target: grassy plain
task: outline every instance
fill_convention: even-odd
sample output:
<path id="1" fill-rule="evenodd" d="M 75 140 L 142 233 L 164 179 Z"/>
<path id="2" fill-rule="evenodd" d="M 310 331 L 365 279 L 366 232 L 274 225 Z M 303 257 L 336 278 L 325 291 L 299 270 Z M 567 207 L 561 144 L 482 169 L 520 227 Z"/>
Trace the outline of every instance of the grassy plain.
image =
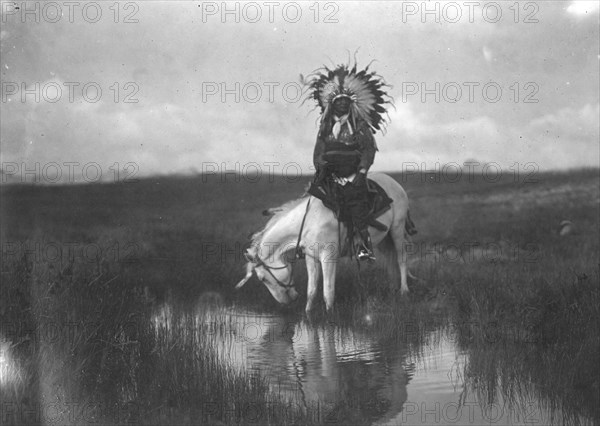
<path id="1" fill-rule="evenodd" d="M 181 306 L 181 322 L 190 321 L 184 313 L 208 297 L 223 303 L 238 303 L 270 310 L 280 309 L 264 287 L 253 280 L 236 294 L 232 288 L 242 276 L 243 254 L 248 235 L 266 223 L 261 211 L 301 195 L 308 179 L 267 178 L 254 182 L 228 175 L 224 182 L 220 176 L 170 177 L 146 178 L 133 183 L 56 186 L 13 185 L 1 187 L 2 284 L 0 306 L 2 357 L 2 417 L 17 423 L 37 423 L 59 414 L 64 423 L 123 422 L 162 423 L 245 422 L 213 408 L 233 399 L 236 408 L 253 403 L 286 405 L 270 392 L 264 378 L 228 371 L 217 362 L 201 333 L 185 333 L 186 327 L 157 335 L 149 318 L 163 299 Z M 564 421 L 577 423 L 579 413 L 600 422 L 599 400 L 600 246 L 600 176 L 595 169 L 528 176 L 506 175 L 497 180 L 427 174 L 395 175 L 409 195 L 412 216 L 420 232 L 412 240 L 410 271 L 418 278 L 409 283 L 411 293 L 407 298 L 390 297 L 385 275 L 376 268 L 363 268 L 359 275 L 353 263 L 346 262 L 339 274 L 334 321 L 358 328 L 369 313 L 381 335 L 391 339 L 407 339 L 416 349 L 427 330 L 451 324 L 460 334 L 459 344 L 470 353 L 465 379 L 488 384 L 476 387 L 487 397 L 501 391 L 507 396 L 516 394 L 515 387 L 532 389 L 562 411 Z M 557 227 L 563 219 L 575 223 L 575 231 L 560 237 Z M 274 409 L 264 420 L 275 424 L 289 420 Z M 303 299 L 289 310 L 301 312 Z M 206 407 L 200 413 L 189 408 Z"/>

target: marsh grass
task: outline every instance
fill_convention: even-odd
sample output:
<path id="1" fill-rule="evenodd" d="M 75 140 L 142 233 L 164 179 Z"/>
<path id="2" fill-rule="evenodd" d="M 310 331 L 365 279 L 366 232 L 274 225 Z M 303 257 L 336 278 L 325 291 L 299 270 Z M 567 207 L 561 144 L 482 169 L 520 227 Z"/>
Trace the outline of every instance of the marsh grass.
<path id="1" fill-rule="evenodd" d="M 143 424 L 209 424 L 222 423 L 247 424 L 251 423 L 274 424 L 283 424 L 292 419 L 302 418 L 302 413 L 294 412 L 285 401 L 277 398 L 271 391 L 266 379 L 255 372 L 243 371 L 228 367 L 219 354 L 215 342 L 211 340 L 215 330 L 207 330 L 197 313 L 175 308 L 169 315 L 169 326 L 158 324 L 155 330 L 156 344 L 151 364 L 152 374 L 144 375 L 146 380 L 138 397 L 142 406 Z M 227 328 L 225 318 L 220 324 Z"/>
<path id="2" fill-rule="evenodd" d="M 259 212 L 301 195 L 307 179 L 292 183 L 283 178 L 255 183 L 220 182 L 217 176 L 187 178 L 151 178 L 132 184 L 42 187 L 28 186 L 2 187 L 2 293 L 0 307 L 5 353 L 10 355 L 16 372 L 9 384 L 3 383 L 1 402 L 28 408 L 34 417 L 14 416 L 15 423 L 41 422 L 41 405 L 57 401 L 63 420 L 75 423 L 127 421 L 191 424 L 203 419 L 211 423 L 243 423 L 249 421 L 243 410 L 250 405 L 289 407 L 290 401 L 281 400 L 270 389 L 264 377 L 250 372 L 235 372 L 222 364 L 204 334 L 189 332 L 194 317 L 189 314 L 203 294 L 214 292 L 225 305 L 234 302 L 271 311 L 281 310 L 263 286 L 252 280 L 237 294 L 231 290 L 242 275 L 243 251 L 248 235 L 265 224 Z M 412 254 L 411 270 L 418 279 L 409 281 L 410 294 L 406 299 L 390 293 L 386 275 L 379 268 L 363 268 L 358 274 L 354 262 L 344 262 L 339 271 L 334 318 L 317 311 L 315 322 L 329 321 L 375 333 L 385 339 L 404 340 L 417 355 L 433 330 L 451 327 L 458 335 L 459 347 L 470 355 L 463 374 L 467 385 L 489 399 L 501 392 L 509 402 L 521 395 L 536 395 L 564 414 L 563 421 L 577 423 L 580 415 L 600 422 L 598 408 L 599 278 L 598 273 L 600 184 L 597 170 L 537 175 L 538 183 L 522 184 L 509 176 L 492 183 L 480 179 L 450 182 L 417 176 L 396 176 L 410 195 L 412 216 L 419 230 L 413 241 L 420 250 Z M 157 333 L 152 321 L 153 312 L 165 300 L 173 300 L 179 327 Z M 266 423 L 312 422 L 318 415 L 275 410 L 263 415 Z M 63 246 L 76 242 L 75 251 L 54 261 L 35 249 L 35 243 Z M 563 219 L 574 221 L 579 232 L 560 238 L 555 228 Z M 503 251 L 490 256 L 473 248 L 493 243 Z M 102 250 L 95 256 L 84 256 L 80 249 L 95 244 Z M 307 273 L 298 267 L 297 279 L 303 283 Z M 302 312 L 304 299 L 288 310 Z M 443 249 L 450 247 L 454 250 L 451 257 Z"/>
<path id="3" fill-rule="evenodd" d="M 10 365 L 19 373 L 2 385 L 3 421 L 9 424 L 59 423 L 72 424 L 104 424 L 127 423 L 160 424 L 247 424 L 251 423 L 284 424 L 289 421 L 311 422 L 307 414 L 299 411 L 288 401 L 277 398 L 270 389 L 264 377 L 257 374 L 230 369 L 217 356 L 211 331 L 204 329 L 198 321 L 197 312 L 182 308 L 170 312 L 168 327 L 155 321 L 156 304 L 141 288 L 128 286 L 119 274 L 101 263 L 96 266 L 74 264 L 62 271 L 44 264 L 33 264 L 23 257 L 15 265 L 6 265 L 10 271 L 3 287 L 3 304 L 8 309 L 3 316 L 3 337 L 17 342 L 7 353 L 16 363 Z"/>

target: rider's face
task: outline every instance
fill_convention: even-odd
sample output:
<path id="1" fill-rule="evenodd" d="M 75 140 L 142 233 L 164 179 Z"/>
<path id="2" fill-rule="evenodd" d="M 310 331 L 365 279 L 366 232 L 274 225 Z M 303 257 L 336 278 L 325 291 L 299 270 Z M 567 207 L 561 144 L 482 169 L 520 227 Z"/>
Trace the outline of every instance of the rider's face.
<path id="1" fill-rule="evenodd" d="M 333 110 L 335 114 L 339 116 L 347 114 L 349 111 L 350 106 L 351 102 L 349 98 L 343 97 L 336 99 L 333 104 Z"/>

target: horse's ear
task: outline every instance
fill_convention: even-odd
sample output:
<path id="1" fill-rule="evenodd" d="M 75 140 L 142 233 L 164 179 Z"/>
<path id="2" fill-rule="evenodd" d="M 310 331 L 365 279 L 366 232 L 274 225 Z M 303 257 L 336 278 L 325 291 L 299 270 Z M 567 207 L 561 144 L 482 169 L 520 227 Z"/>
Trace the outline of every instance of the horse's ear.
<path id="1" fill-rule="evenodd" d="M 250 278 L 252 276 L 252 272 L 248 273 L 246 275 L 235 287 L 236 290 L 240 289 Z"/>
<path id="2" fill-rule="evenodd" d="M 235 287 L 236 290 L 240 289 L 247 281 L 251 278 L 254 271 L 254 265 L 250 262 L 248 262 L 246 266 L 246 274 L 245 276 Z"/>
<path id="3" fill-rule="evenodd" d="M 263 210 L 262 214 L 265 216 L 271 216 L 276 215 L 274 214 L 282 211 L 282 209 L 280 208 L 270 208 Z"/>
<path id="4" fill-rule="evenodd" d="M 249 247 L 244 251 L 243 255 L 247 262 L 254 263 L 252 264 L 256 264 L 258 263 L 257 258 L 257 251 L 256 247 Z"/>

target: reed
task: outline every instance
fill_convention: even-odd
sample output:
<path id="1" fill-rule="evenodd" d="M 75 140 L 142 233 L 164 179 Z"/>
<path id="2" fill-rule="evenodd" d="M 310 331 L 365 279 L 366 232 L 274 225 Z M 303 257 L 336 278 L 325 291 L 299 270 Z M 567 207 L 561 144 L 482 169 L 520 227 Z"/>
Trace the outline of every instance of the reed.
<path id="1" fill-rule="evenodd" d="M 50 417 L 78 423 L 138 421 L 144 423 L 252 423 L 253 407 L 276 407 L 260 414 L 265 423 L 320 423 L 316 412 L 303 412 L 275 393 L 261 374 L 231 371 L 218 358 L 207 333 L 195 325 L 194 309 L 205 294 L 214 294 L 221 304 L 240 303 L 269 311 L 280 309 L 261 284 L 252 281 L 236 294 L 232 288 L 242 275 L 243 253 L 248 234 L 265 224 L 260 211 L 301 195 L 308 179 L 292 183 L 283 178 L 255 183 L 220 182 L 215 176 L 148 178 L 137 183 L 55 187 L 1 186 L 2 284 L 0 301 L 1 401 L 13 423 L 39 423 Z M 333 321 L 349 328 L 370 330 L 385 339 L 404 340 L 416 355 L 435 330 L 451 330 L 470 357 L 464 373 L 466 382 L 488 395 L 500 392 L 509 400 L 518 386 L 541 395 L 565 413 L 565 421 L 577 423 L 580 414 L 600 422 L 598 368 L 599 312 L 599 182 L 597 169 L 538 175 L 536 184 L 522 184 L 509 175 L 492 184 L 484 179 L 433 182 L 418 175 L 396 176 L 410 195 L 412 215 L 420 232 L 414 239 L 409 268 L 418 279 L 409 282 L 411 293 L 405 299 L 390 293 L 387 278 L 377 267 L 363 267 L 359 274 L 353 262 L 345 262 L 340 269 L 335 319 L 318 312 L 316 321 Z M 164 300 L 173 302 L 176 327 L 161 331 L 151 319 Z M 565 218 L 575 223 L 579 232 L 562 238 L 555 227 Z M 301 300 L 288 311 L 301 312 L 305 303 Z M 297 268 L 300 283 L 306 272 Z"/>

